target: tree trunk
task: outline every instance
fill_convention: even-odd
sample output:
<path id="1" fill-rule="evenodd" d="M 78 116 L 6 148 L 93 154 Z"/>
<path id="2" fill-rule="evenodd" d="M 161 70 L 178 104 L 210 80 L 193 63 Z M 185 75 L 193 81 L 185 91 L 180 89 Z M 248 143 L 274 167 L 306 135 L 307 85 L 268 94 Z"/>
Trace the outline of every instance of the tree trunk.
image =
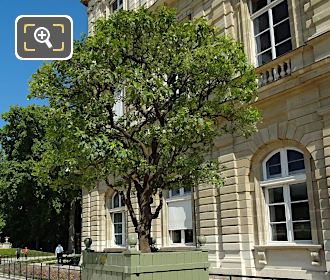
<path id="1" fill-rule="evenodd" d="M 68 252 L 72 252 L 74 248 L 75 234 L 75 218 L 76 204 L 75 200 L 72 200 L 70 204 L 69 220 L 68 237 L 68 249 L 67 247 Z"/>
<path id="2" fill-rule="evenodd" d="M 148 234 L 144 234 L 144 233 L 139 235 L 139 248 L 141 252 L 146 253 L 151 252 L 150 243 L 150 233 Z"/>
<path id="3" fill-rule="evenodd" d="M 138 197 L 138 202 L 140 211 L 140 215 L 138 231 L 139 244 L 139 248 L 141 252 L 146 253 L 151 252 L 150 244 L 151 238 L 151 230 L 152 214 L 150 202 L 151 197 L 152 193 L 147 190 L 144 190 L 143 192 L 137 195 Z"/>

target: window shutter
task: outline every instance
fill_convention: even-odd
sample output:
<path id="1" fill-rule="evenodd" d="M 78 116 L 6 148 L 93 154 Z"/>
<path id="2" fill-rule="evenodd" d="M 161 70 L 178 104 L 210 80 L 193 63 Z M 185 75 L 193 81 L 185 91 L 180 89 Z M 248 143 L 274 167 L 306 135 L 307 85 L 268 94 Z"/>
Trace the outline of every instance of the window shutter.
<path id="1" fill-rule="evenodd" d="M 169 219 L 168 229 L 171 230 L 192 229 L 192 203 L 190 198 L 189 200 L 185 200 L 175 201 L 168 202 L 168 221 Z"/>

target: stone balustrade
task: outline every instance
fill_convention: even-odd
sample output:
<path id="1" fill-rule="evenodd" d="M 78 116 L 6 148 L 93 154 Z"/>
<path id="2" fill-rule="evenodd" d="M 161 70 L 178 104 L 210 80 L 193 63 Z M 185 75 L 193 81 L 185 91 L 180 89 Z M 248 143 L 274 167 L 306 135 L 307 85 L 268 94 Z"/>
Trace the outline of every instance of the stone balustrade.
<path id="1" fill-rule="evenodd" d="M 289 53 L 276 59 L 261 66 L 255 69 L 258 77 L 258 87 L 262 87 L 268 84 L 276 81 L 285 77 L 289 75 L 293 72 L 292 62 L 293 62 L 292 56 L 294 55 L 294 51 Z"/>

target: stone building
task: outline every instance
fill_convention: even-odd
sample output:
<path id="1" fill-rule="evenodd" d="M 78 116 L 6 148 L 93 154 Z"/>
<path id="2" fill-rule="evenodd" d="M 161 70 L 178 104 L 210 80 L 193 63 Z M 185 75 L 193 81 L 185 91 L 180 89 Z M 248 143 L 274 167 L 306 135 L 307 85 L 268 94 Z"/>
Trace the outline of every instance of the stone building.
<path id="1" fill-rule="evenodd" d="M 330 208 L 329 204 L 330 184 L 330 0 L 109 0 L 81 0 L 87 7 L 90 33 L 95 19 L 101 16 L 107 16 L 119 9 L 135 9 L 143 5 L 151 9 L 163 4 L 177 8 L 179 19 L 204 17 L 224 34 L 228 35 L 243 43 L 250 62 L 255 65 L 259 77 L 259 97 L 257 104 L 263 114 L 263 120 L 259 125 L 259 132 L 248 139 L 241 137 L 234 138 L 227 136 L 217 141 L 218 158 L 225 166 L 226 185 L 219 190 L 207 185 L 194 190 L 188 188 L 169 192 L 161 217 L 153 223 L 153 236 L 158 247 L 194 247 L 197 235 L 206 235 L 209 254 L 211 279 L 220 279 L 220 274 L 234 274 L 299 279 L 330 279 Z M 100 183 L 92 192 L 83 192 L 83 238 L 92 237 L 95 250 L 124 247 L 127 234 L 134 231 L 120 199 Z"/>

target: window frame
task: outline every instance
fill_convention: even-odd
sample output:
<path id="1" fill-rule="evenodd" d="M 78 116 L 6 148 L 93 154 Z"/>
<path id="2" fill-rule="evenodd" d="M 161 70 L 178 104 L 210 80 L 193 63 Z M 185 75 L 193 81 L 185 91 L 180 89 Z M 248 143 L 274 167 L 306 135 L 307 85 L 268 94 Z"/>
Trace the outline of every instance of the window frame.
<path id="1" fill-rule="evenodd" d="M 283 2 L 286 1 L 289 8 L 289 1 L 287 0 L 267 0 L 267 5 L 259 10 L 253 13 L 252 4 L 252 0 L 248 2 L 249 7 L 251 23 L 251 28 L 253 36 L 253 40 L 254 48 L 253 47 L 254 55 L 254 62 L 257 67 L 264 65 L 281 56 L 286 54 L 285 53 L 278 56 L 276 54 L 276 48 L 277 46 L 286 42 L 290 40 L 292 49 L 293 49 L 293 39 L 294 39 L 291 28 L 290 18 L 290 12 L 288 8 L 288 17 L 278 22 L 274 25 L 272 9 Z M 289 19 L 290 37 L 282 41 L 277 44 L 275 42 L 275 37 L 274 28 Z M 266 12 L 267 12 L 267 16 L 269 23 L 269 27 L 264 30 L 260 32 L 256 35 L 254 31 L 254 20 Z M 270 43 L 271 43 L 270 47 L 258 53 L 257 48 L 256 38 L 269 30 L 270 38 Z M 258 56 L 268 51 L 271 50 L 272 58 L 269 62 L 259 64 L 258 60 Z"/>
<path id="2" fill-rule="evenodd" d="M 194 210 L 192 194 L 193 194 L 193 188 L 189 188 L 191 189 L 189 191 L 185 191 L 185 187 L 181 187 L 180 189 L 179 187 L 179 193 L 178 195 L 174 195 L 172 194 L 172 190 L 169 190 L 168 194 L 168 198 L 166 200 L 166 204 L 168 207 L 168 203 L 174 202 L 185 201 L 190 201 L 192 209 L 192 228 L 190 229 L 184 228 L 186 229 L 176 229 L 181 231 L 181 242 L 179 243 L 173 243 L 173 238 L 172 233 L 177 230 L 172 230 L 168 229 L 169 224 L 168 215 L 167 217 L 167 221 L 166 225 L 167 225 L 165 232 L 167 232 L 167 235 L 165 241 L 166 245 L 171 247 L 176 246 L 194 246 L 195 242 L 194 218 Z M 185 240 L 185 230 L 192 230 L 193 237 L 193 241 L 191 242 L 186 243 Z M 167 216 L 168 214 L 168 209 L 166 206 Z"/>
<path id="3" fill-rule="evenodd" d="M 111 233 L 111 243 L 113 247 L 119 247 L 121 248 L 126 246 L 126 223 L 125 210 L 125 206 L 123 202 L 119 193 L 115 193 L 112 197 L 111 199 L 109 212 L 111 217 L 112 230 Z M 115 231 L 115 227 L 114 218 L 115 214 L 121 214 L 122 216 L 122 229 L 121 234 L 116 234 Z M 116 244 L 116 235 L 121 235 L 122 237 L 122 244 Z M 114 207 L 114 201 L 116 196 L 120 197 L 119 198 L 119 205 L 118 207 Z"/>
<path id="4" fill-rule="evenodd" d="M 268 154 L 262 163 L 262 171 L 263 181 L 260 182 L 260 185 L 263 189 L 265 199 L 266 213 L 265 221 L 267 226 L 267 241 L 270 245 L 279 244 L 312 244 L 314 240 L 313 226 L 315 217 L 311 211 L 313 206 L 312 199 L 310 195 L 309 186 L 306 174 L 307 172 L 306 161 L 304 153 L 300 150 L 294 147 L 286 147 L 284 148 L 277 149 Z M 294 240 L 294 234 L 293 227 L 294 221 L 292 221 L 292 212 L 291 205 L 299 202 L 308 202 L 309 220 L 305 221 L 310 223 L 311 231 L 310 229 L 311 239 L 309 240 Z M 285 205 L 285 216 L 286 218 L 285 223 L 287 228 L 287 241 L 280 241 L 272 240 L 272 224 L 280 224 L 285 222 L 270 222 L 270 205 Z M 287 150 L 293 150 L 302 154 L 305 168 L 298 173 L 289 175 L 287 154 Z M 266 165 L 269 159 L 277 153 L 280 153 L 281 176 L 277 178 L 268 178 Z M 305 183 L 307 190 L 307 199 L 292 202 L 290 195 L 290 188 L 299 183 Z M 275 203 L 269 203 L 269 190 L 273 188 L 281 188 L 283 189 L 283 202 Z"/>

